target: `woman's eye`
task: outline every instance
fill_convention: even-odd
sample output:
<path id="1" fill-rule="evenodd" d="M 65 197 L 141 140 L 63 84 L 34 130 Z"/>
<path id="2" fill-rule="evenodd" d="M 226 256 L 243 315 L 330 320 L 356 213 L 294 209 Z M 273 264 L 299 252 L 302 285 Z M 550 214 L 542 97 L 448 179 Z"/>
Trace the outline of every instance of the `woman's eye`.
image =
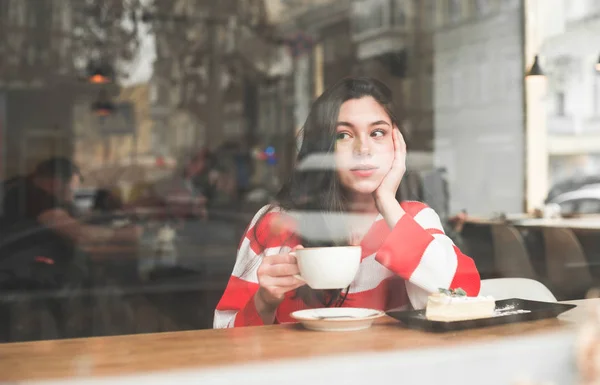
<path id="1" fill-rule="evenodd" d="M 386 132 L 383 130 L 376 130 L 371 133 L 372 138 L 373 137 L 380 137 L 384 136 Z"/>
<path id="2" fill-rule="evenodd" d="M 349 138 L 350 136 L 349 134 L 345 132 L 340 132 L 342 133 L 337 133 L 336 138 L 338 140 L 343 140 Z"/>

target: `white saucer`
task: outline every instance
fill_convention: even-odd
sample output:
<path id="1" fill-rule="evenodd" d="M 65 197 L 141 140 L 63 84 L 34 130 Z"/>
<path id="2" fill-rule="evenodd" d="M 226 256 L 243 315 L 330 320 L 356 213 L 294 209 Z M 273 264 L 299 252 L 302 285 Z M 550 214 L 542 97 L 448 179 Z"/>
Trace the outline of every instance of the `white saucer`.
<path id="1" fill-rule="evenodd" d="M 357 308 L 319 308 L 317 309 L 310 309 L 297 311 L 290 314 L 290 316 L 300 322 L 307 329 L 319 331 L 353 331 L 366 329 L 370 327 L 375 319 L 385 316 L 385 312 L 373 309 Z"/>

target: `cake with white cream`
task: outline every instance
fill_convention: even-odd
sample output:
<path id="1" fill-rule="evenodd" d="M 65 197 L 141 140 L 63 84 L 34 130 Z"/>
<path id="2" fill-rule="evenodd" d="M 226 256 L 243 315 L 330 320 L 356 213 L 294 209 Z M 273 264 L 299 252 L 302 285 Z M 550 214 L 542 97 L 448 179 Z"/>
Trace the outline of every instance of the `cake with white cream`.
<path id="1" fill-rule="evenodd" d="M 439 292 L 431 294 L 428 298 L 426 310 L 426 319 L 434 321 L 459 321 L 491 317 L 494 316 L 495 306 L 495 301 L 493 297 L 489 296 L 485 296 L 469 297 L 464 290 L 459 288 L 454 290 L 440 289 Z"/>

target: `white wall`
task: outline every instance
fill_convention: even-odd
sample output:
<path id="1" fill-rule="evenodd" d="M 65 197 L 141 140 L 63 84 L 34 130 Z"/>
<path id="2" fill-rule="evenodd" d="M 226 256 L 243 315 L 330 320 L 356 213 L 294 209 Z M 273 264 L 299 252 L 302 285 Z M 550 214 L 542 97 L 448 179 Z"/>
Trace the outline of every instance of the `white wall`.
<path id="1" fill-rule="evenodd" d="M 473 215 L 488 215 L 495 212 L 519 212 L 523 211 L 524 191 L 524 165 L 523 64 L 522 53 L 523 49 L 520 2 L 511 2 L 512 6 L 496 10 L 489 16 L 450 27 L 438 29 L 434 37 L 435 137 L 435 162 L 437 166 L 447 167 L 450 185 L 450 213 L 465 209 Z"/>

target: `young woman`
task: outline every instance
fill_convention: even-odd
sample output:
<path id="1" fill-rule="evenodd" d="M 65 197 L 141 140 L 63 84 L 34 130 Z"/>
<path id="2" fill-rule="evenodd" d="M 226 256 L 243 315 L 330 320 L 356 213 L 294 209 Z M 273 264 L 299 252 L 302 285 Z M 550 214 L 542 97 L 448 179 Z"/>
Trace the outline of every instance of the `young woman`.
<path id="1" fill-rule="evenodd" d="M 438 215 L 421 202 L 397 202 L 395 196 L 405 172 L 406 146 L 393 112 L 391 91 L 379 81 L 368 78 L 349 78 L 341 81 L 328 90 L 314 102 L 304 128 L 298 164 L 305 162 L 308 157 L 326 154 L 333 160 L 333 169 L 302 171 L 303 167 L 298 167 L 280 193 L 276 204 L 261 209 L 253 219 L 240 245 L 233 273 L 215 313 L 214 328 L 220 328 L 292 322 L 291 313 L 300 309 L 333 306 L 359 307 L 383 310 L 425 307 L 429 294 L 441 288 L 462 288 L 471 296 L 478 295 L 481 280 L 473 261 L 462 253 L 444 233 Z M 306 236 L 299 229 L 312 227 L 293 216 L 292 212 L 322 213 L 323 218 L 336 214 L 349 216 L 346 244 L 359 244 L 362 248 L 362 261 L 355 279 L 349 287 L 342 290 L 315 291 L 293 276 L 299 273 L 295 257 L 289 254 L 294 248 L 315 246 L 315 240 Z"/>

